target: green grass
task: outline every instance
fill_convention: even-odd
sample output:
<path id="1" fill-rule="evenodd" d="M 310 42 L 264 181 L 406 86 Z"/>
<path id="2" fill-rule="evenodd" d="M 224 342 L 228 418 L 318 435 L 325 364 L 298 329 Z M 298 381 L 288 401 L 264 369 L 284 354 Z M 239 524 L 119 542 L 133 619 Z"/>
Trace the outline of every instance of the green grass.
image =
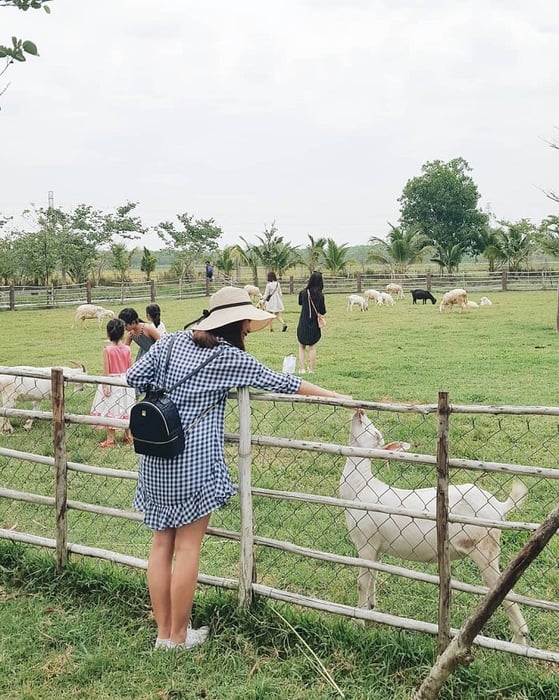
<path id="1" fill-rule="evenodd" d="M 1 640 L 0 659 L 17 669 L 18 698 L 32 698 L 36 682 L 42 697 L 155 697 L 205 697 L 226 698 L 335 697 L 267 604 L 260 603 L 249 621 L 235 615 L 233 596 L 205 590 L 198 602 L 202 622 L 212 624 L 214 635 L 209 649 L 195 653 L 180 669 L 150 653 L 154 627 L 148 620 L 142 575 L 127 571 L 116 574 L 110 567 L 76 561 L 62 580 L 48 573 L 30 577 L 22 595 L 17 566 L 3 570 L 13 619 L 11 635 L 24 638 L 15 656 L 33 655 L 32 670 L 15 662 Z M 436 404 L 438 390 L 449 391 L 451 403 L 555 405 L 556 296 L 555 292 L 490 293 L 494 306 L 463 313 L 440 314 L 436 305 L 412 305 L 409 295 L 392 309 L 372 306 L 367 313 L 345 312 L 346 296 L 327 296 L 328 325 L 320 342 L 315 382 L 362 400 Z M 342 678 L 348 698 L 403 697 L 432 662 L 433 640 L 382 628 L 364 632 L 343 620 L 281 609 L 320 648 L 322 661 Z M 55 365 L 83 361 L 92 375 L 100 373 L 104 331 L 91 321 L 85 330 L 72 329 L 73 309 L 4 312 L 3 364 Z M 559 456 L 558 419 L 550 417 L 451 416 L 451 456 L 555 467 Z M 349 556 L 354 554 L 339 509 L 255 498 L 255 533 Z M 464 668 L 449 685 L 459 698 L 508 697 L 543 698 L 556 677 L 541 665 L 477 650 L 476 674 Z M 253 478 L 256 486 L 336 496 L 342 458 L 258 446 L 254 451 Z M 258 548 L 257 560 L 258 581 L 350 604 L 356 601 L 355 571 Z M 253 429 L 257 433 L 346 444 L 349 418 L 346 409 L 253 402 Z M 146 557 L 150 533 L 138 523 L 70 512 L 70 539 Z M 437 607 L 435 588 L 380 575 L 378 587 L 379 609 L 434 621 Z M 369 414 L 387 440 L 402 439 L 411 442 L 413 451 L 435 454 L 436 417 L 374 411 Z M 87 426 L 69 425 L 67 439 L 71 461 L 135 470 L 136 458 L 129 449 L 97 450 L 100 434 Z M 280 370 L 285 354 L 298 351 L 295 331 L 299 312 L 295 297 L 285 295 L 288 333 L 263 331 L 248 337 L 248 349 L 265 363 Z M 69 498 L 129 509 L 135 483 L 72 474 Z M 557 600 L 559 546 L 555 539 L 516 587 L 517 592 Z M 45 615 L 66 630 L 78 629 L 67 660 L 65 644 L 49 647 L 42 632 L 30 641 L 24 633 L 28 619 L 35 626 L 61 593 L 50 588 L 49 576 L 65 591 L 62 608 L 73 610 L 74 618 Z M 52 495 L 52 473 L 49 468 L 0 458 L 0 486 Z M 0 504 L 1 525 L 53 537 L 51 513 L 40 507 L 2 500 Z M 236 576 L 237 544 L 208 538 L 203 547 L 202 571 L 217 575 Z M 540 521 L 557 501 L 558 482 L 532 478 L 528 503 L 513 519 Z M 384 480 L 404 488 L 433 485 L 433 472 L 422 465 L 374 465 Z M 51 454 L 49 426 L 37 421 L 31 432 L 0 437 L 2 446 Z M 135 585 L 144 598 L 139 611 L 127 601 L 105 609 L 82 591 L 90 586 L 102 600 L 115 575 L 120 586 Z M 207 300 L 165 301 L 162 317 L 171 331 L 198 316 Z M 526 609 L 525 613 L 537 646 L 557 649 L 553 615 Z M 510 489 L 509 477 L 459 472 L 456 481 L 475 481 L 502 498 Z M 213 517 L 213 526 L 239 530 L 237 501 Z M 70 412 L 88 414 L 94 387 L 68 397 Z M 499 610 L 485 632 L 503 639 L 511 635 L 507 620 Z M 518 550 L 526 535 L 503 533 L 504 564 Z M 476 601 L 456 595 L 452 624 L 459 625 Z M 455 577 L 479 584 L 479 572 L 468 562 L 455 564 Z M 235 405 L 231 403 L 227 429 L 236 431 Z M 117 658 L 111 650 L 121 626 L 127 631 L 119 642 Z M 57 661 L 65 667 L 58 675 L 42 666 Z M 235 474 L 235 446 L 229 446 L 230 464 Z M 192 679 L 195 689 L 190 696 L 184 678 Z M 84 599 L 83 626 L 76 612 Z M 118 683 L 132 690 L 117 694 Z M 285 648 L 275 639 L 291 639 Z M 525 682 L 513 680 L 525 673 Z"/>
<path id="2" fill-rule="evenodd" d="M 348 700 L 404 700 L 433 663 L 434 643 L 431 638 L 379 627 L 363 629 L 344 621 L 259 599 L 249 613 L 238 612 L 233 595 L 204 588 L 196 599 L 195 624 L 210 624 L 211 638 L 203 648 L 187 653 L 152 652 L 153 635 L 143 577 L 108 566 L 100 570 L 86 563 L 71 564 L 63 574 L 57 575 L 51 561 L 38 553 L 0 542 L 0 629 L 0 660 L 4 670 L 0 677 L 0 695 L 7 700 L 74 699 L 131 700 L 211 698 L 222 700 L 324 700 L 340 697 L 321 672 L 326 669 Z M 559 676 L 542 664 L 477 650 L 471 666 L 458 668 L 441 693 L 442 699 L 479 700 L 548 700 L 559 694 Z"/>

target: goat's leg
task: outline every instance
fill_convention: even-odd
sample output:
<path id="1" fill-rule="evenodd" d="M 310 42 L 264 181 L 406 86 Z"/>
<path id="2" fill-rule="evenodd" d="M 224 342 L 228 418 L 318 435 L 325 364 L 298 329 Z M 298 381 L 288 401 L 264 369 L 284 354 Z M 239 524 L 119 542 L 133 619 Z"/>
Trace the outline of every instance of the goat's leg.
<path id="1" fill-rule="evenodd" d="M 10 422 L 8 417 L 0 417 L 0 431 L 4 433 L 13 433 L 14 429 Z M 5 408 L 13 408 L 14 404 L 13 400 L 5 395 L 0 395 L 1 405 Z"/>
<path id="2" fill-rule="evenodd" d="M 469 554 L 470 558 L 476 563 L 480 570 L 485 585 L 489 588 L 493 587 L 501 574 L 499 565 L 500 549 L 499 540 L 500 532 L 497 530 L 491 530 L 485 538 L 478 542 L 474 548 Z M 527 645 L 529 634 L 528 627 L 517 603 L 505 600 L 502 604 L 505 611 L 509 619 L 513 632 L 513 643 Z"/>
<path id="3" fill-rule="evenodd" d="M 357 580 L 358 590 L 358 607 L 368 610 L 376 609 L 376 584 L 377 570 L 364 567 L 360 567 Z M 378 550 L 369 545 L 358 548 L 358 556 L 363 559 L 367 559 L 374 562 L 378 561 Z"/>
<path id="4" fill-rule="evenodd" d="M 28 431 L 31 430 L 33 423 L 33 418 L 28 418 L 24 424 L 23 426 L 24 430 Z M 34 401 L 33 404 L 33 410 L 37 411 L 40 410 L 40 401 Z"/>

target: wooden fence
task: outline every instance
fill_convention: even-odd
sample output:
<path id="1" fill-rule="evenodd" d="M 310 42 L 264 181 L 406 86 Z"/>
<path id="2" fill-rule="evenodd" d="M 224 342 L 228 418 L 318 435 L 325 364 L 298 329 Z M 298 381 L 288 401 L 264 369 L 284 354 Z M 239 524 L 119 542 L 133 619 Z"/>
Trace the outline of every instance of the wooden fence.
<path id="1" fill-rule="evenodd" d="M 239 604 L 246 607 L 258 595 L 352 618 L 437 635 L 442 646 L 459 631 L 450 625 L 452 594 L 483 596 L 488 592 L 485 587 L 452 579 L 448 558 L 448 527 L 452 522 L 527 534 L 537 529 L 538 522 L 504 522 L 449 514 L 448 501 L 449 473 L 466 471 L 472 480 L 490 477 L 537 479 L 551 495 L 550 504 L 555 505 L 559 470 L 551 467 L 452 457 L 449 436 L 452 421 L 463 415 L 493 422 L 494 430 L 506 417 L 517 416 L 530 421 L 540 416 L 555 420 L 559 415 L 559 407 L 484 406 L 452 405 L 442 392 L 437 403 L 420 405 L 365 402 L 267 394 L 251 394 L 244 389 L 231 396 L 228 404 L 235 417 L 239 431 L 226 433 L 227 447 L 235 449 L 238 472 L 238 529 L 211 526 L 208 538 L 238 544 L 238 562 L 228 561 L 224 569 L 237 569 L 238 576 L 201 572 L 199 582 L 238 591 Z M 69 455 L 77 449 L 71 428 L 87 428 L 99 424 L 123 429 L 126 423 L 115 419 L 101 419 L 69 411 L 70 402 L 63 389 L 70 384 L 123 384 L 117 379 L 80 375 L 65 378 L 61 369 L 52 369 L 51 411 L 0 408 L 0 417 L 39 419 L 45 427 L 52 426 L 52 440 L 45 454 L 6 447 L 9 437 L 0 441 L 0 501 L 7 505 L 0 521 L 0 538 L 55 550 L 57 568 L 63 569 L 69 555 L 83 555 L 142 569 L 148 565 L 145 558 L 77 541 L 68 525 L 69 514 L 77 512 L 136 524 L 134 538 L 144 531 L 141 515 L 126 508 L 126 503 L 104 504 L 98 496 L 92 502 L 69 498 L 69 482 L 82 477 L 132 483 L 138 478 L 135 469 L 109 468 L 71 460 Z M 377 562 L 284 539 L 259 534 L 256 499 L 343 511 L 347 508 L 436 521 L 440 536 L 437 574 L 408 569 L 389 563 Z M 338 461 L 349 456 L 383 461 L 389 470 L 399 463 L 409 469 L 423 465 L 435 471 L 439 498 L 436 516 L 428 513 L 373 505 L 322 494 L 260 486 L 253 472 L 257 468 L 262 476 L 271 450 L 276 454 L 314 455 L 321 460 L 328 458 Z M 316 566 L 366 568 L 435 587 L 438 592 L 438 623 L 363 608 L 296 590 L 298 583 L 292 581 L 284 588 L 273 584 L 273 572 L 257 557 L 262 550 L 302 557 Z M 344 443 L 294 438 L 293 424 L 304 411 L 328 411 L 328 415 L 320 415 L 320 424 L 327 432 L 329 419 L 338 419 L 342 411 L 347 425 L 347 410 L 360 408 L 371 414 L 438 420 L 431 454 L 355 448 Z M 45 513 L 45 508 L 56 511 L 52 536 L 23 531 L 19 523 L 9 526 L 7 510 L 12 503 L 31 504 Z M 480 646 L 559 664 L 559 650 L 511 643 L 481 634 L 474 641 Z M 25 489 L 33 469 L 25 471 L 18 488 L 8 486 L 15 464 L 43 465 L 55 473 L 52 493 L 33 493 Z M 506 598 L 542 615 L 556 616 L 559 606 L 550 581 L 548 597 L 510 593 Z M 285 436 L 252 432 L 255 414 L 260 428 L 275 422 L 275 411 L 283 408 L 286 412 Z M 45 374 L 38 370 L 17 370 L 0 366 L 0 373 L 45 379 Z M 551 452 L 555 424 L 543 439 L 537 427 L 537 442 L 545 441 L 546 454 Z M 553 573 L 557 568 L 555 541 L 548 570 Z M 45 516 L 39 521 L 43 532 L 53 527 Z M 282 576 L 297 574 L 282 562 Z M 274 458 L 287 471 L 287 457 Z M 544 623 L 555 629 L 555 622 Z"/>
<path id="2" fill-rule="evenodd" d="M 251 277 L 227 278 L 215 277 L 213 283 L 203 280 L 164 280 L 107 284 L 96 286 L 89 283 L 59 286 L 0 286 L 0 310 L 52 308 L 90 303 L 101 305 L 132 303 L 145 300 L 154 302 L 158 299 L 171 298 L 178 299 L 208 296 L 224 284 L 240 285 L 260 283 L 263 290 L 264 280 L 255 280 Z M 399 282 L 406 293 L 413 289 L 425 289 L 439 293 L 458 287 L 465 288 L 468 292 L 529 291 L 557 289 L 559 282 L 559 271 L 543 269 L 542 270 L 513 273 L 505 271 L 490 273 L 470 273 L 435 275 L 430 273 L 394 276 L 387 273 L 371 274 L 358 273 L 350 276 L 338 276 L 324 275 L 324 289 L 326 293 L 359 293 L 372 287 L 382 292 L 389 282 Z M 292 275 L 282 280 L 284 294 L 294 294 L 304 287 L 308 278 Z"/>

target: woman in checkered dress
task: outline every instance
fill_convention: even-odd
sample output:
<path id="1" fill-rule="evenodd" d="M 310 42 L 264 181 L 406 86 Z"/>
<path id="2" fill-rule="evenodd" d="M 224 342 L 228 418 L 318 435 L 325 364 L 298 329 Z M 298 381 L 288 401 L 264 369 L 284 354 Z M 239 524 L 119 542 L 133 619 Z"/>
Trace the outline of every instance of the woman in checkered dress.
<path id="1" fill-rule="evenodd" d="M 212 512 L 227 504 L 235 492 L 224 458 L 224 424 L 227 393 L 234 388 L 251 386 L 265 391 L 334 397 L 341 395 L 304 381 L 299 377 L 270 370 L 245 351 L 244 341 L 247 335 L 266 326 L 274 315 L 253 306 L 245 289 L 225 287 L 211 297 L 210 308 L 192 330 L 177 333 L 165 377 L 164 372 L 167 348 L 172 336 L 164 336 L 126 374 L 128 384 L 138 390 L 145 390 L 149 384 L 171 386 L 223 346 L 223 351 L 172 392 L 171 397 L 179 409 L 186 434 L 186 449 L 173 459 L 141 455 L 134 506 L 144 514 L 144 522 L 154 533 L 148 564 L 148 583 L 154 615 L 158 628 L 156 648 L 194 647 L 206 640 L 208 628 L 192 629 L 189 623 L 198 573 L 201 544 Z"/>

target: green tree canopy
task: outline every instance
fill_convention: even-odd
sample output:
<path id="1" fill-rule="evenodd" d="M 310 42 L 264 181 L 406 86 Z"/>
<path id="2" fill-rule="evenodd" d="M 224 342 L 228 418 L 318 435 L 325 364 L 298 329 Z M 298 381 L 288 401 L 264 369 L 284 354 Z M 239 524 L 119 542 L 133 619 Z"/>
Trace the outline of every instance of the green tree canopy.
<path id="1" fill-rule="evenodd" d="M 195 263 L 208 257 L 218 249 L 218 242 L 222 235 L 222 229 L 216 224 L 214 219 L 194 219 L 193 215 L 184 213 L 175 215 L 182 227 L 178 229 L 173 222 L 162 222 L 154 229 L 165 245 L 166 249 L 174 252 L 173 268 L 179 272 L 181 277 L 193 276 Z"/>
<path id="2" fill-rule="evenodd" d="M 463 158 L 457 158 L 445 163 L 439 160 L 428 162 L 422 166 L 422 175 L 408 180 L 400 198 L 400 221 L 402 226 L 408 229 L 415 228 L 419 229 L 444 257 L 448 257 L 451 249 L 458 245 L 463 253 L 476 253 L 481 252 L 478 247 L 479 233 L 487 225 L 487 215 L 478 208 L 479 193 L 475 183 L 469 174 L 471 168 Z"/>

